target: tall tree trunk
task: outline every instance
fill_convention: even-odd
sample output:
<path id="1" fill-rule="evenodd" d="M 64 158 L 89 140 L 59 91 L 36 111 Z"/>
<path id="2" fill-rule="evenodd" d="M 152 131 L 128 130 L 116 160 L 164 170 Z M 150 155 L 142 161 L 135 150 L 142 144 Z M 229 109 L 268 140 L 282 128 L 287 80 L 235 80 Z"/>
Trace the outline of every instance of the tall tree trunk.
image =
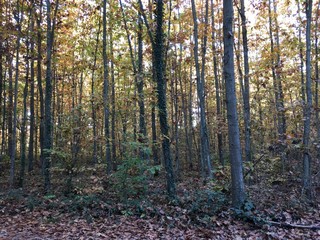
<path id="1" fill-rule="evenodd" d="M 13 129 L 13 63 L 12 65 L 13 60 L 12 56 L 8 52 L 6 59 L 7 59 L 8 69 L 8 85 L 9 83 L 8 90 L 8 98 L 9 98 L 7 110 L 7 124 L 8 140 L 7 153 L 10 158 L 10 156 L 13 142 L 12 139 L 13 133 L 12 135 Z M 4 115 L 6 114 L 4 111 Z M 8 43 L 7 46 L 9 46 Z"/>
<path id="2" fill-rule="evenodd" d="M 188 112 L 187 105 L 188 105 L 186 101 L 187 101 L 187 85 L 186 83 L 184 88 L 183 86 L 182 79 L 182 73 L 181 64 L 179 67 L 179 75 L 178 77 L 180 85 L 181 93 L 181 97 L 183 117 L 183 126 L 185 133 L 185 137 L 186 147 L 185 151 L 187 159 L 189 171 L 193 169 L 192 152 L 192 147 L 190 143 L 190 137 L 188 121 Z M 179 61 L 182 62 L 182 44 L 180 44 L 180 48 Z"/>
<path id="3" fill-rule="evenodd" d="M 212 34 L 212 42 L 213 62 L 213 66 L 215 87 L 216 105 L 217 120 L 218 128 L 217 134 L 218 142 L 218 149 L 219 161 L 222 166 L 224 166 L 223 151 L 223 143 L 222 139 L 221 122 L 222 118 L 221 113 L 221 108 L 220 91 L 219 84 L 218 69 L 217 58 L 216 41 L 215 36 L 214 19 L 214 7 L 213 0 L 211 0 L 211 14 Z"/>
<path id="4" fill-rule="evenodd" d="M 91 78 L 91 112 L 92 116 L 93 136 L 93 164 L 97 164 L 98 160 L 97 153 L 98 149 L 97 144 L 98 137 L 97 137 L 96 108 L 95 86 L 95 76 L 97 57 L 99 41 L 100 30 L 101 26 L 101 21 L 99 16 L 98 30 L 96 38 L 96 43 L 94 53 L 94 57 L 92 73 Z"/>
<path id="5" fill-rule="evenodd" d="M 304 108 L 304 125 L 303 144 L 304 148 L 303 159 L 303 188 L 304 192 L 309 199 L 311 199 L 311 155 L 309 147 L 310 147 L 310 134 L 311 116 L 312 100 L 311 77 L 311 32 L 312 10 L 312 0 L 308 0 L 306 3 L 306 17 L 307 21 L 306 36 L 306 95 L 307 101 Z"/>
<path id="6" fill-rule="evenodd" d="M 40 151 L 40 161 L 41 165 L 42 173 L 44 173 L 44 125 L 45 124 L 44 119 L 45 115 L 44 104 L 44 96 L 42 84 L 42 36 L 41 32 L 42 14 L 42 8 L 43 4 L 42 0 L 40 0 L 39 7 L 39 12 L 37 20 L 37 72 L 37 80 L 38 90 L 40 109 L 40 126 L 39 131 Z"/>
<path id="7" fill-rule="evenodd" d="M 1 135 L 1 146 L 0 155 L 1 155 L 5 154 L 6 142 L 6 138 L 5 134 L 6 128 L 5 130 L 6 122 L 6 101 L 3 101 L 3 105 L 1 109 L 2 120 Z M 3 99 L 6 99 L 7 95 L 6 84 L 6 71 L 5 69 L 4 74 L 2 80 L 3 87 L 1 92 L 0 94 L 4 93 L 3 94 Z M 1 168 L 0 170 L 1 172 Z"/>
<path id="8" fill-rule="evenodd" d="M 2 119 L 1 125 L 2 126 L 6 125 L 5 124 L 3 116 L 3 109 L 2 102 L 6 102 L 4 101 L 3 100 L 3 93 L 5 90 L 3 70 L 3 56 L 4 52 L 3 47 L 3 38 L 1 34 L 0 36 L 0 118 L 3 117 L 0 120 L 1 121 Z M 0 154 L 0 172 L 1 170 L 1 162 L 2 158 L 4 141 L 4 136 L 2 139 L 1 137 Z M 4 5 L 1 0 L 0 3 L 0 19 L 2 22 L 2 17 Z M 3 135 L 3 132 L 2 133 Z"/>
<path id="9" fill-rule="evenodd" d="M 232 202 L 234 207 L 239 208 L 243 204 L 245 196 L 244 183 L 243 179 L 240 137 L 237 109 L 237 104 L 235 84 L 234 62 L 233 37 L 232 29 L 234 14 L 232 0 L 223 0 L 223 31 L 224 53 L 224 74 L 226 89 L 226 99 L 227 109 L 228 123 L 229 143 L 229 147 L 231 167 L 232 189 Z"/>
<path id="10" fill-rule="evenodd" d="M 19 187 L 23 187 L 25 171 L 26 159 L 26 141 L 27 131 L 26 127 L 27 121 L 27 104 L 28 90 L 29 80 L 30 60 L 29 62 L 30 56 L 30 39 L 31 27 L 32 9 L 30 9 L 28 27 L 28 32 L 26 38 L 26 69 L 25 84 L 23 94 L 23 111 L 21 128 L 20 147 L 20 168 L 19 183 Z"/>
<path id="11" fill-rule="evenodd" d="M 243 44 L 244 76 L 243 101 L 244 105 L 244 114 L 245 136 L 245 160 L 250 162 L 252 158 L 251 153 L 251 130 L 250 123 L 251 119 L 250 114 L 250 97 L 249 76 L 249 67 L 248 48 L 248 44 L 247 31 L 246 24 L 245 5 L 244 0 L 241 0 L 241 6 L 240 13 L 241 17 L 242 37 Z"/>
<path id="12" fill-rule="evenodd" d="M 17 113 L 18 91 L 19 69 L 19 61 L 20 45 L 21 31 L 21 27 L 23 19 L 23 11 L 22 9 L 20 13 L 20 1 L 18 0 L 17 3 L 17 7 L 16 16 L 13 17 L 15 17 L 17 21 L 18 27 L 17 29 L 18 33 L 16 44 L 16 50 L 15 71 L 15 78 L 14 95 L 13 116 L 12 140 L 12 143 L 10 151 L 10 178 L 9 180 L 10 188 L 12 188 L 14 183 L 15 165 L 16 150 L 17 134 Z"/>
<path id="13" fill-rule="evenodd" d="M 318 43 L 319 37 L 319 33 L 318 29 L 319 25 L 320 3 L 320 0 L 318 3 L 316 18 L 315 29 L 315 77 L 316 81 L 315 82 L 315 111 L 316 117 L 315 115 L 316 120 L 317 136 L 317 140 L 318 144 L 317 149 L 318 147 L 317 155 L 319 159 L 320 157 L 320 124 L 319 111 L 320 113 L 319 104 L 319 84 L 320 80 L 319 71 L 319 60 L 318 62 L 319 56 L 319 47 Z"/>
<path id="14" fill-rule="evenodd" d="M 301 26 L 302 22 L 300 6 L 300 2 L 301 1 L 297 0 L 298 13 L 299 19 L 299 25 L 298 29 L 299 33 L 298 35 L 299 43 L 299 50 L 300 66 L 301 84 L 301 97 L 304 103 L 305 101 L 305 82 L 304 69 L 303 50 L 302 35 L 302 31 Z"/>
<path id="15" fill-rule="evenodd" d="M 116 127 L 115 123 L 116 119 L 115 97 L 115 74 L 114 63 L 113 58 L 114 60 L 113 49 L 113 35 L 111 31 L 110 38 L 110 44 L 111 60 L 112 58 L 111 65 L 111 129 L 112 149 L 112 166 L 114 171 L 116 170 L 117 162 L 116 142 Z"/>
<path id="16" fill-rule="evenodd" d="M 147 132 L 145 118 L 145 109 L 144 96 L 144 92 L 143 88 L 144 86 L 143 65 L 143 41 L 142 36 L 143 32 L 141 15 L 139 13 L 138 18 L 138 69 L 137 86 L 138 94 L 139 116 L 139 135 L 140 141 L 143 145 L 147 144 Z M 143 147 L 140 151 L 140 154 L 143 159 L 147 159 L 148 157 L 145 152 L 144 150 L 144 146 Z"/>
<path id="17" fill-rule="evenodd" d="M 160 160 L 158 152 L 157 134 L 156 123 L 156 118 L 155 107 L 156 103 L 153 97 L 152 96 L 151 105 L 151 119 L 152 137 L 152 151 L 154 163 L 155 165 L 159 165 L 160 164 Z M 154 76 L 156 75 L 154 74 L 153 74 Z M 154 85 L 153 88 L 155 88 Z"/>
<path id="18" fill-rule="evenodd" d="M 194 55 L 196 71 L 197 89 L 200 111 L 200 131 L 201 153 L 201 171 L 203 177 L 209 177 L 209 180 L 213 178 L 212 168 L 211 164 L 209 140 L 207 126 L 206 118 L 205 99 L 205 84 L 204 80 L 205 66 L 206 44 L 207 40 L 208 13 L 208 0 L 206 0 L 206 7 L 205 28 L 204 37 L 202 49 L 202 67 L 200 72 L 199 58 L 198 53 L 199 49 L 198 44 L 198 20 L 196 10 L 195 1 L 191 0 L 192 6 L 192 11 L 194 26 Z"/>
<path id="19" fill-rule="evenodd" d="M 45 109 L 44 132 L 44 159 L 43 157 L 44 163 L 44 191 L 47 193 L 51 191 L 51 176 L 50 172 L 51 162 L 51 154 L 53 142 L 52 139 L 52 132 L 53 128 L 51 104 L 52 104 L 52 57 L 54 38 L 55 20 L 58 8 L 59 0 L 56 2 L 53 21 L 52 22 L 51 15 L 51 6 L 52 4 L 50 0 L 46 0 L 47 10 L 47 40 L 46 44 L 47 48 L 46 56 L 47 54 L 46 71 L 46 77 L 45 100 Z"/>
<path id="20" fill-rule="evenodd" d="M 174 175 L 173 171 L 171 154 L 169 136 L 169 129 L 167 117 L 167 108 L 165 90 L 165 81 L 163 72 L 164 70 L 164 64 L 163 53 L 164 49 L 163 44 L 164 40 L 163 33 L 163 0 L 157 0 L 156 3 L 156 30 L 154 42 L 153 47 L 154 61 L 157 83 L 158 104 L 159 114 L 160 126 L 162 137 L 162 145 L 166 172 L 167 184 L 167 191 L 170 198 L 176 198 L 176 193 Z"/>
<path id="21" fill-rule="evenodd" d="M 109 87 L 108 66 L 107 45 L 107 1 L 105 0 L 103 2 L 103 71 L 103 80 L 104 78 L 103 85 L 103 92 L 104 114 L 104 127 L 105 137 L 106 157 L 107 169 L 107 173 L 110 174 L 112 169 L 112 165 L 110 149 L 110 143 L 109 122 L 109 102 L 108 95 Z"/>
<path id="22" fill-rule="evenodd" d="M 275 16 L 274 19 L 272 17 L 271 0 L 269 0 L 269 4 L 268 8 L 269 14 L 269 31 L 271 48 L 272 60 L 271 62 L 272 66 L 272 75 L 275 94 L 275 101 L 277 116 L 277 125 L 278 139 L 281 157 L 282 165 L 282 171 L 284 171 L 286 156 L 285 150 L 286 150 L 285 140 L 286 136 L 286 124 L 284 104 L 284 98 L 282 86 L 282 82 L 280 74 L 282 66 L 280 57 L 279 28 L 277 20 L 277 10 L 275 1 L 273 0 L 273 12 Z M 274 40 L 273 29 L 274 29 L 273 24 L 275 25 L 275 44 Z"/>
<path id="23" fill-rule="evenodd" d="M 35 107 L 34 103 L 35 91 L 35 87 L 34 83 L 35 79 L 35 71 L 34 60 L 35 56 L 34 47 L 34 36 L 32 34 L 30 41 L 31 41 L 30 52 L 31 50 L 31 55 L 30 76 L 30 130 L 29 139 L 28 160 L 28 170 L 29 172 L 33 170 L 34 156 L 34 142 L 35 122 Z M 31 5 L 31 27 L 30 32 L 33 33 L 34 31 L 34 0 L 32 0 Z"/>

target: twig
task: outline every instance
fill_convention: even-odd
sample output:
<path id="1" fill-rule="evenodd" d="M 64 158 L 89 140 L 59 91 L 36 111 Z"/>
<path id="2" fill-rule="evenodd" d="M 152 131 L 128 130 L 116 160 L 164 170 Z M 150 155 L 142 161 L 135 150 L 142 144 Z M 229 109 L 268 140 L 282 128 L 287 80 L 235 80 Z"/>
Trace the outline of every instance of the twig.
<path id="1" fill-rule="evenodd" d="M 244 178 L 245 179 L 253 170 L 258 163 L 262 160 L 265 155 L 266 154 L 262 154 L 258 160 L 254 162 L 254 163 L 251 169 L 250 169 L 245 173 Z"/>

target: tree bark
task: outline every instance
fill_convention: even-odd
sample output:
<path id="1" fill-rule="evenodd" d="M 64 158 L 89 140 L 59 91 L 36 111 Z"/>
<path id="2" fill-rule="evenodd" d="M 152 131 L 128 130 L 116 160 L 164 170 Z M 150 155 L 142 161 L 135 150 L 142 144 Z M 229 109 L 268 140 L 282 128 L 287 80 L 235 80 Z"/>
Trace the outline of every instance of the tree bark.
<path id="1" fill-rule="evenodd" d="M 212 42 L 213 62 L 214 79 L 215 87 L 216 107 L 217 121 L 218 129 L 217 133 L 218 143 L 218 149 L 219 161 L 222 166 L 224 166 L 225 165 L 223 157 L 223 143 L 222 139 L 221 122 L 222 118 L 221 113 L 221 105 L 220 94 L 219 81 L 218 72 L 217 55 L 216 44 L 215 31 L 214 24 L 215 20 L 214 15 L 214 7 L 213 0 L 211 0 L 211 14 L 212 34 Z"/>
<path id="2" fill-rule="evenodd" d="M 92 73 L 91 78 L 91 110 L 93 134 L 93 164 L 97 164 L 98 162 L 98 158 L 97 153 L 98 149 L 97 144 L 97 129 L 96 124 L 97 126 L 96 119 L 96 106 L 95 87 L 95 76 L 97 57 L 98 50 L 101 22 L 100 18 L 99 16 L 98 30 L 96 38 L 96 43 L 94 53 L 94 57 Z"/>
<path id="3" fill-rule="evenodd" d="M 21 27 L 23 19 L 23 10 L 20 10 L 20 1 L 18 0 L 17 3 L 17 9 L 15 17 L 17 21 L 18 27 L 17 25 L 17 30 L 18 34 L 16 44 L 16 50 L 15 71 L 15 84 L 14 88 L 13 117 L 12 139 L 12 142 L 10 152 L 10 178 L 9 180 L 10 188 L 13 188 L 15 171 L 15 159 L 16 155 L 17 131 L 17 109 L 18 95 L 19 65 L 20 44 L 21 32 Z"/>
<path id="4" fill-rule="evenodd" d="M 30 130 L 29 139 L 28 160 L 28 170 L 29 172 L 33 170 L 34 156 L 34 142 L 35 122 L 35 106 L 34 102 L 35 92 L 35 87 L 34 83 L 35 79 L 35 72 L 34 59 L 35 55 L 34 48 L 34 36 L 32 35 L 30 39 L 31 43 L 30 49 L 31 53 L 30 77 Z M 31 3 L 31 27 L 30 32 L 33 33 L 34 31 L 34 0 Z"/>
<path id="5" fill-rule="evenodd" d="M 108 96 L 109 86 L 108 65 L 107 46 L 107 1 L 105 0 L 103 2 L 103 80 L 103 89 L 104 121 L 104 126 L 106 154 L 107 174 L 110 174 L 112 169 L 112 165 L 110 147 L 110 139 L 109 118 L 109 100 Z"/>
<path id="6" fill-rule="evenodd" d="M 40 152 L 40 157 L 41 169 L 42 175 L 44 172 L 44 130 L 45 132 L 44 123 L 45 125 L 44 119 L 45 115 L 44 104 L 44 96 L 42 84 L 42 36 L 41 32 L 42 12 L 42 8 L 43 4 L 42 0 L 40 0 L 39 7 L 39 12 L 37 20 L 37 73 L 37 81 L 39 98 L 40 110 L 40 126 L 39 130 Z"/>
<path id="7" fill-rule="evenodd" d="M 244 182 L 243 178 L 241 153 L 240 138 L 237 109 L 237 104 L 235 84 L 234 61 L 234 56 L 233 43 L 234 45 L 232 28 L 234 15 L 233 8 L 232 0 L 223 0 L 223 31 L 224 53 L 224 74 L 226 89 L 226 96 L 227 112 L 228 124 L 230 161 L 231 163 L 232 192 L 232 202 L 234 207 L 239 208 L 243 204 L 245 197 Z"/>
<path id="8" fill-rule="evenodd" d="M 269 14 L 269 31 L 271 48 L 272 60 L 271 62 L 272 66 L 272 74 L 275 96 L 275 101 L 277 116 L 277 127 L 278 139 L 281 155 L 282 167 L 282 171 L 284 171 L 286 156 L 285 152 L 286 146 L 285 140 L 286 136 L 286 124 L 284 102 L 284 96 L 282 86 L 282 82 L 280 73 L 281 71 L 282 65 L 280 57 L 279 28 L 277 20 L 277 10 L 275 1 L 273 1 L 273 12 L 275 15 L 274 20 L 272 17 L 271 0 L 269 0 L 269 4 L 268 8 Z M 273 23 L 275 26 L 275 35 L 274 37 L 273 30 Z M 273 42 L 275 37 L 275 43 Z"/>
<path id="9" fill-rule="evenodd" d="M 194 57 L 196 70 L 197 90 L 198 97 L 199 101 L 200 113 L 200 125 L 201 159 L 201 168 L 202 176 L 211 179 L 213 178 L 212 168 L 211 163 L 210 152 L 209 139 L 208 134 L 206 117 L 205 100 L 205 84 L 204 80 L 206 47 L 207 37 L 207 30 L 205 30 L 204 37 L 204 41 L 202 48 L 202 67 L 200 72 L 199 58 L 198 53 L 199 49 L 198 44 L 198 20 L 196 10 L 195 1 L 191 0 L 192 6 L 192 11 L 194 27 Z M 205 29 L 207 29 L 208 23 L 208 0 L 206 0 L 206 6 Z"/>
<path id="10" fill-rule="evenodd" d="M 52 137 L 53 124 L 52 119 L 52 106 L 51 108 L 52 100 L 52 52 L 54 40 L 55 20 L 58 8 L 59 0 L 57 0 L 54 13 L 54 17 L 53 22 L 51 16 L 51 7 L 52 3 L 48 0 L 46 0 L 47 10 L 47 49 L 46 56 L 47 54 L 46 65 L 46 77 L 45 100 L 45 109 L 44 132 L 44 191 L 48 194 L 51 190 L 51 176 L 50 172 L 51 164 L 51 153 L 53 144 Z"/>
<path id="11" fill-rule="evenodd" d="M 315 80 L 316 78 L 315 85 L 315 114 L 317 133 L 317 143 L 318 141 L 317 149 L 317 157 L 320 158 L 320 124 L 319 111 L 320 113 L 319 104 L 319 84 L 320 80 L 319 71 L 319 60 L 318 62 L 319 56 L 319 47 L 318 43 L 319 39 L 319 33 L 318 29 L 319 25 L 320 2 L 318 2 L 317 12 L 316 16 L 315 31 Z"/>
<path id="12" fill-rule="evenodd" d="M 307 101 L 304 108 L 304 126 L 303 143 L 304 147 L 303 160 L 303 190 L 306 195 L 310 200 L 312 196 L 311 191 L 311 159 L 310 146 L 311 116 L 312 100 L 311 77 L 311 32 L 312 10 L 312 0 L 308 0 L 306 3 L 306 17 L 307 21 L 306 36 L 306 97 Z"/>
<path id="13" fill-rule="evenodd" d="M 158 104 L 159 112 L 160 127 L 162 136 L 162 147 L 163 151 L 167 182 L 167 191 L 170 198 L 175 198 L 176 196 L 175 182 L 172 164 L 169 136 L 169 129 L 167 117 L 167 108 L 165 90 L 165 81 L 163 72 L 164 70 L 164 64 L 163 53 L 164 49 L 163 44 L 163 7 L 163 0 L 157 0 L 156 3 L 156 32 L 153 47 L 154 61 L 157 83 Z"/>
<path id="14" fill-rule="evenodd" d="M 244 114 L 245 136 L 245 160 L 247 161 L 251 161 L 252 157 L 251 152 L 251 128 L 250 123 L 251 119 L 250 112 L 250 96 L 249 75 L 249 65 L 248 48 L 248 44 L 247 31 L 246 24 L 245 5 L 244 0 L 241 0 L 241 7 L 240 12 L 241 20 L 243 48 L 244 66 L 244 85 L 243 92 Z"/>

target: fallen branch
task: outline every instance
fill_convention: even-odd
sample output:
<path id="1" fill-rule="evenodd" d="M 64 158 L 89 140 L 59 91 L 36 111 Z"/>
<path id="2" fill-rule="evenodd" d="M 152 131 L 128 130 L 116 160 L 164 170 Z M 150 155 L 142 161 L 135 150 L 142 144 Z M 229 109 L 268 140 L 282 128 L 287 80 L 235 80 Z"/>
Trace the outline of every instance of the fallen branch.
<path id="1" fill-rule="evenodd" d="M 270 225 L 286 228 L 296 228 L 305 229 L 316 230 L 320 230 L 320 225 L 304 225 L 294 224 L 284 223 L 272 221 L 265 221 L 265 223 Z"/>

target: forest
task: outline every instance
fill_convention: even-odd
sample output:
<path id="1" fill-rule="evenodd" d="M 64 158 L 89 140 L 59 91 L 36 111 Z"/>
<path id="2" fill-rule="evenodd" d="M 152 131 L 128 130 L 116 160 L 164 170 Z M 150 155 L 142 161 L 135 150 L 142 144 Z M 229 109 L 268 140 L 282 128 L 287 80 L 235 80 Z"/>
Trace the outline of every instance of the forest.
<path id="1" fill-rule="evenodd" d="M 305 239 L 320 239 L 320 137 L 319 74 L 320 0 L 64 0 L 0 0 L 0 239 Z"/>

